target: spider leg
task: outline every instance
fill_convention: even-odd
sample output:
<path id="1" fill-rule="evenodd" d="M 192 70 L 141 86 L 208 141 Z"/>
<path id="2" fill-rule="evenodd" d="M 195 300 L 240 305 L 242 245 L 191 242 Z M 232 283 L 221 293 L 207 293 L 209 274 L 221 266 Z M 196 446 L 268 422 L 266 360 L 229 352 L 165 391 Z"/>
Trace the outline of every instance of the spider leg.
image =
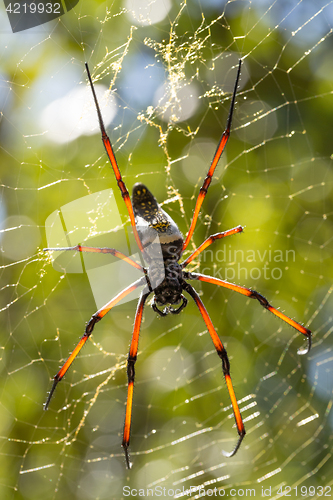
<path id="1" fill-rule="evenodd" d="M 241 286 L 233 284 L 223 280 L 209 276 L 197 273 L 188 273 L 185 279 L 195 279 L 201 281 L 210 283 L 226 288 L 230 289 L 248 297 L 252 298 L 257 299 L 262 306 L 281 319 L 290 325 L 298 331 L 307 337 L 308 343 L 306 349 L 298 349 L 298 354 L 302 355 L 306 354 L 310 351 L 311 347 L 311 342 L 312 332 L 308 329 L 289 317 L 284 314 L 271 305 L 264 296 L 254 290 Z"/>
<path id="2" fill-rule="evenodd" d="M 182 268 L 184 268 L 192 261 L 203 251 L 215 241 L 218 239 L 220 239 L 243 231 L 243 227 L 239 225 L 239 226 L 229 230 L 211 235 L 183 262 L 181 264 Z"/>
<path id="3" fill-rule="evenodd" d="M 93 96 L 97 112 L 102 138 L 103 143 L 107 154 L 116 177 L 117 183 L 120 190 L 128 211 L 134 235 L 139 248 L 142 253 L 143 251 L 143 247 L 135 225 L 135 218 L 131 201 L 129 193 L 123 180 L 118 166 L 116 158 L 114 154 L 111 142 L 106 132 L 105 127 L 100 109 L 94 87 L 88 65 L 86 62 L 85 65 Z"/>
<path id="4" fill-rule="evenodd" d="M 118 294 L 110 301 L 104 306 L 94 314 L 88 322 L 86 326 L 84 334 L 79 342 L 64 364 L 59 371 L 54 377 L 53 385 L 44 406 L 44 410 L 47 410 L 52 397 L 57 385 L 62 379 L 71 365 L 74 360 L 90 336 L 94 328 L 95 324 L 103 318 L 108 311 L 117 304 L 120 300 L 139 287 L 146 284 L 146 279 L 143 275 L 143 277 L 133 283 L 127 287 Z"/>
<path id="5" fill-rule="evenodd" d="M 241 67 L 242 60 L 240 59 L 234 88 L 228 117 L 227 121 L 226 128 L 223 132 L 215 153 L 211 164 L 209 170 L 200 190 L 196 203 L 194 212 L 190 227 L 183 246 L 183 252 L 188 244 L 193 234 L 203 201 L 206 195 L 214 173 L 215 169 L 222 154 L 229 138 L 234 107 L 237 89 L 240 75 Z"/>
<path id="6" fill-rule="evenodd" d="M 213 342 L 218 355 L 222 361 L 222 368 L 233 409 L 234 415 L 239 437 L 235 447 L 230 453 L 223 451 L 223 454 L 228 457 L 232 457 L 237 451 L 246 433 L 241 415 L 234 390 L 230 375 L 230 365 L 226 350 L 217 334 L 215 329 L 204 305 L 194 288 L 187 282 L 184 288 L 195 301 L 205 322 Z"/>
<path id="7" fill-rule="evenodd" d="M 132 266 L 144 272 L 144 270 L 142 266 L 121 252 L 115 249 L 111 248 L 87 247 L 88 246 L 75 245 L 77 246 L 68 247 L 44 248 L 43 251 L 77 251 L 81 252 L 100 253 L 107 254 L 107 253 L 111 254 L 116 257 L 123 260 Z"/>
<path id="8" fill-rule="evenodd" d="M 129 447 L 131 427 L 132 413 L 133 395 L 135 372 L 134 366 L 137 358 L 139 335 L 143 312 L 145 302 L 151 292 L 150 291 L 146 293 L 142 292 L 138 304 L 136 312 L 132 337 L 127 363 L 128 391 L 127 397 L 125 418 L 122 445 L 124 449 L 126 464 L 129 470 L 131 467 L 131 463 L 129 457 L 128 447 Z"/>

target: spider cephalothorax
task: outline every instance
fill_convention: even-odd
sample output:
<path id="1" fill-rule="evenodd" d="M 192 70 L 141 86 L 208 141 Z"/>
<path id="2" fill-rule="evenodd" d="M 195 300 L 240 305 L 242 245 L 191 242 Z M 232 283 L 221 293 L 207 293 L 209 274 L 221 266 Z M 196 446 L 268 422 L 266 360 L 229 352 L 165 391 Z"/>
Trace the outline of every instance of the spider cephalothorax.
<path id="1" fill-rule="evenodd" d="M 165 270 L 165 276 L 162 282 L 153 290 L 155 295 L 153 304 L 152 306 L 155 312 L 163 316 L 167 315 L 168 313 L 177 314 L 187 305 L 187 300 L 182 293 L 185 286 L 185 282 L 183 278 L 183 272 L 181 267 L 177 262 L 171 261 L 165 261 L 164 272 Z M 169 304 L 160 311 L 159 306 L 163 306 Z M 177 308 L 171 307 L 175 305 L 178 306 Z"/>
<path id="2" fill-rule="evenodd" d="M 149 264 L 147 269 L 114 248 L 97 248 L 78 245 L 74 247 L 49 249 L 44 250 L 74 250 L 82 252 L 92 252 L 109 253 L 122 260 L 143 273 L 142 277 L 124 289 L 91 317 L 86 326 L 84 334 L 76 347 L 54 378 L 53 384 L 45 405 L 47 409 L 57 384 L 61 380 L 91 334 L 96 323 L 102 319 L 120 300 L 138 288 L 143 287 L 137 307 L 127 365 L 128 391 L 122 445 L 124 449 L 127 467 L 131 466 L 128 450 L 130 439 L 135 372 L 134 367 L 137 358 L 139 335 L 144 306 L 150 294 L 154 293 L 153 309 L 161 316 L 179 313 L 188 303 L 182 292 L 185 291 L 195 302 L 205 323 L 222 364 L 222 369 L 231 401 L 239 438 L 231 453 L 223 453 L 227 456 L 233 456 L 238 450 L 245 435 L 245 430 L 230 375 L 230 365 L 226 351 L 216 331 L 205 307 L 198 294 L 188 281 L 195 280 L 218 285 L 259 301 L 262 306 L 304 335 L 308 341 L 307 348 L 298 351 L 300 355 L 307 353 L 311 346 L 311 331 L 273 307 L 263 296 L 254 290 L 203 274 L 187 272 L 183 269 L 211 244 L 220 239 L 243 231 L 242 226 L 211 235 L 190 255 L 181 264 L 179 261 L 193 234 L 203 201 L 207 193 L 214 171 L 228 141 L 241 67 L 240 59 L 230 107 L 226 128 L 223 132 L 208 172 L 204 180 L 197 199 L 192 220 L 185 241 L 175 222 L 159 205 L 150 191 L 142 184 L 134 184 L 132 202 L 122 177 L 108 136 L 106 132 L 90 73 L 86 63 L 86 68 L 96 107 L 104 146 L 113 169 L 120 190 L 129 213 L 130 221 L 136 241 L 144 259 Z"/>

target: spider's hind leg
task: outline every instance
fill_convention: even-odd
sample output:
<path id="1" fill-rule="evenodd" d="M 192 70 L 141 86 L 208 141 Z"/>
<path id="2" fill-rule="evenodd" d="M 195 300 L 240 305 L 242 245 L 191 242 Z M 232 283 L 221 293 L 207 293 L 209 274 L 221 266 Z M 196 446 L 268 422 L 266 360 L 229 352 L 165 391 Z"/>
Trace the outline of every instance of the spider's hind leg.
<path id="1" fill-rule="evenodd" d="M 199 215 L 202 204 L 207 194 L 215 169 L 224 150 L 230 135 L 231 125 L 235 103 L 237 90 L 241 69 L 242 59 L 239 60 L 237 73 L 230 106 L 226 127 L 221 137 L 212 161 L 209 169 L 201 187 L 196 203 L 192 219 L 189 230 L 183 245 L 183 251 L 185 250 L 189 243 L 193 234 Z"/>
<path id="2" fill-rule="evenodd" d="M 86 70 L 88 77 L 94 100 L 98 117 L 102 139 L 107 155 L 109 159 L 117 181 L 117 183 L 128 211 L 134 236 L 140 250 L 143 254 L 143 246 L 137 231 L 133 209 L 130 197 L 125 182 L 124 182 L 120 171 L 117 162 L 112 146 L 110 139 L 106 132 L 105 127 L 100 109 L 95 90 L 88 65 L 89 64 L 85 63 Z"/>

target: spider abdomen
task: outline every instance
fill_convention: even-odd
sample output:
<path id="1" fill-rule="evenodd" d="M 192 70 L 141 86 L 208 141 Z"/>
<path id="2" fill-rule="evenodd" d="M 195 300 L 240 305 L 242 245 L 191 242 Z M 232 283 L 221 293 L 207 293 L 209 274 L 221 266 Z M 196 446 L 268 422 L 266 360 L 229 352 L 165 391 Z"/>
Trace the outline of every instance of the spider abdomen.
<path id="1" fill-rule="evenodd" d="M 181 257 L 184 240 L 182 235 L 177 225 L 171 217 L 161 208 L 156 199 L 146 186 L 140 183 L 136 183 L 133 187 L 132 198 L 132 203 L 137 230 L 144 249 L 149 261 L 156 260 L 156 256 L 159 250 L 161 250 L 163 260 L 170 260 L 178 261 Z"/>

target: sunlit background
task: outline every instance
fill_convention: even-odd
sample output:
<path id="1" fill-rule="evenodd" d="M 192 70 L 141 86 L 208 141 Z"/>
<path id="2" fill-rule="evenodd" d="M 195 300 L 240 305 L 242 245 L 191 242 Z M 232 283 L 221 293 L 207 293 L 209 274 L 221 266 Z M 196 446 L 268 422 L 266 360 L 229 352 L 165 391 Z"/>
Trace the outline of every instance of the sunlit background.
<path id="1" fill-rule="evenodd" d="M 12 35 L 3 4 L 0 13 L 0 187 L 1 301 L 0 494 L 2 499 L 122 499 L 124 486 L 139 489 L 165 487 L 173 497 L 197 498 L 199 493 L 189 487 L 216 488 L 230 494 L 231 488 L 271 489 L 271 498 L 277 498 L 290 487 L 306 498 L 320 498 L 332 484 L 332 311 L 333 195 L 332 144 L 333 84 L 332 47 L 333 1 L 226 1 L 119 0 L 82 2 L 58 20 Z M 220 362 L 199 312 L 192 301 L 181 314 L 158 318 L 148 303 L 141 331 L 135 383 L 131 446 L 132 470 L 127 472 L 121 446 L 127 388 L 126 363 L 136 306 L 136 298 L 114 308 L 95 328 L 92 336 L 59 386 L 46 413 L 42 409 L 54 376 L 84 332 L 84 326 L 96 309 L 111 299 L 112 287 L 134 277 L 134 271 L 102 254 L 89 263 L 70 252 L 64 257 L 43 252 L 44 247 L 82 243 L 113 247 L 125 237 L 129 219 L 103 146 L 84 65 L 88 61 L 106 126 L 125 181 L 130 191 L 135 182 L 144 182 L 186 235 L 200 188 L 226 122 L 239 58 L 243 61 L 230 140 L 216 171 L 186 256 L 209 235 L 242 224 L 245 232 L 213 244 L 189 268 L 256 289 L 278 308 L 313 331 L 313 348 L 307 356 L 299 356 L 296 351 L 306 345 L 304 337 L 262 308 L 258 302 L 212 285 L 194 283 L 229 354 L 233 383 L 248 433 L 235 457 L 226 459 L 221 450 L 231 451 L 238 437 Z M 64 230 L 59 213 L 69 222 Z M 131 244 L 127 251 L 132 255 L 138 252 Z"/>

